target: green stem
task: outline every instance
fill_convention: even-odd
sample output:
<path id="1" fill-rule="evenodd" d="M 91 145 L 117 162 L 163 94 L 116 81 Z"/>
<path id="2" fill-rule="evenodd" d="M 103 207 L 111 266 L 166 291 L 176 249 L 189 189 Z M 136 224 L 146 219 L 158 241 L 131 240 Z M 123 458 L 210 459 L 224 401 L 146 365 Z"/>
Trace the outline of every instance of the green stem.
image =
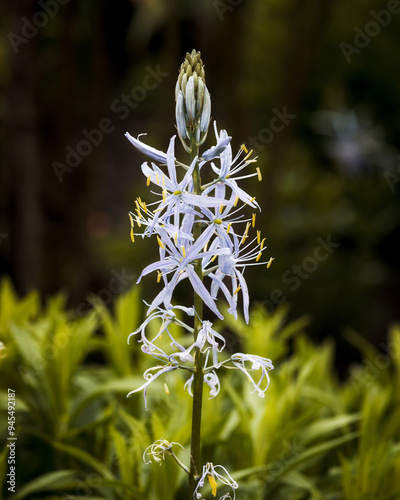
<path id="1" fill-rule="evenodd" d="M 203 371 L 203 355 L 198 347 L 195 352 L 194 376 L 192 390 L 193 394 L 192 417 L 191 450 L 191 463 L 189 479 L 189 499 L 193 500 L 193 496 L 198 480 L 197 476 L 201 473 L 202 466 L 201 459 L 201 422 L 204 372 Z M 196 340 L 202 325 L 203 311 L 203 303 L 201 298 L 195 292 L 194 297 L 195 318 L 194 319 L 194 339 Z M 201 194 L 201 185 L 199 165 L 197 163 L 193 173 L 194 194 Z M 194 270 L 202 281 L 203 279 L 202 267 L 200 258 L 194 262 Z M 198 147 L 193 136 L 191 137 L 191 153 L 192 161 L 198 153 Z M 201 228 L 200 224 L 195 224 L 193 230 L 193 236 L 196 241 L 201 234 Z"/>

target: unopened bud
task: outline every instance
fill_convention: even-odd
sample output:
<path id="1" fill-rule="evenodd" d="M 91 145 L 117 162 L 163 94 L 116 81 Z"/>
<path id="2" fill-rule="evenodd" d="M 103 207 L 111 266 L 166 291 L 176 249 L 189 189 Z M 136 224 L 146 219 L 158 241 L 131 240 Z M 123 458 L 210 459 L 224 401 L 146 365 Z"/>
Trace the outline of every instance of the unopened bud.
<path id="1" fill-rule="evenodd" d="M 178 132 L 185 149 L 190 150 L 185 141 L 186 138 L 190 139 L 194 138 L 198 146 L 204 143 L 206 137 L 211 116 L 211 101 L 209 92 L 205 84 L 205 72 L 200 52 L 193 50 L 190 55 L 188 52 L 181 66 L 175 89 L 176 107 L 176 119 Z"/>

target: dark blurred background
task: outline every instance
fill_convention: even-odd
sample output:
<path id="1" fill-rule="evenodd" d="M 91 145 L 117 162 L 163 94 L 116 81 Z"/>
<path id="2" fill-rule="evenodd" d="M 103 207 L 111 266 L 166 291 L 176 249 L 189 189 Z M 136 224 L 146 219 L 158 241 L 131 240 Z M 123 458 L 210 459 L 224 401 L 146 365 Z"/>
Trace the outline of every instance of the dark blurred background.
<path id="1" fill-rule="evenodd" d="M 200 50 L 206 66 L 206 81 L 212 97 L 212 117 L 231 134 L 234 151 L 243 143 L 255 150 L 264 181 L 249 180 L 244 186 L 257 197 L 262 208 L 258 220 L 274 261 L 267 273 L 251 267 L 247 272 L 253 299 L 273 310 L 279 303 L 288 303 L 293 319 L 307 313 L 310 318 L 309 332 L 317 339 L 333 335 L 340 343 L 344 331 L 354 329 L 377 345 L 384 340 L 388 325 L 399 319 L 400 161 L 400 1 L 300 0 L 131 0 L 1 0 L 0 41 L 0 155 L 1 161 L 0 274 L 10 276 L 20 294 L 37 287 L 46 296 L 63 288 L 69 295 L 71 308 L 80 305 L 90 291 L 107 299 L 133 284 L 144 265 L 158 252 L 151 241 L 130 242 L 128 214 L 137 196 L 149 199 L 139 165 L 144 159 L 124 137 L 124 133 L 149 133 L 145 141 L 164 151 L 174 132 L 174 89 L 179 67 L 187 51 Z M 143 296 L 149 298 L 155 280 L 145 279 Z M 215 137 L 211 130 L 207 144 L 211 145 Z"/>

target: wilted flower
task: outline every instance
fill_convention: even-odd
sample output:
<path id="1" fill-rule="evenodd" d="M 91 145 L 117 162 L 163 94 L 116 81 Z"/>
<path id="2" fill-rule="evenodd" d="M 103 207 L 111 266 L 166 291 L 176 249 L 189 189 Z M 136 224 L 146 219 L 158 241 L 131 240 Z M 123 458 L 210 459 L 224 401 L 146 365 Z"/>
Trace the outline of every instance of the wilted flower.
<path id="1" fill-rule="evenodd" d="M 216 497 L 218 486 L 218 481 L 224 485 L 228 485 L 232 489 L 233 495 L 233 499 L 235 499 L 236 495 L 235 491 L 238 487 L 238 483 L 233 479 L 222 465 L 212 465 L 214 464 L 209 462 L 203 466 L 203 470 L 194 493 L 194 499 L 199 500 L 203 498 L 199 490 L 204 487 L 205 481 L 208 480 L 210 486 L 212 491 L 212 495 Z M 230 498 L 230 497 L 225 494 L 224 496 L 220 497 L 220 500 Z M 217 469 L 222 471 L 224 475 L 220 474 Z"/>

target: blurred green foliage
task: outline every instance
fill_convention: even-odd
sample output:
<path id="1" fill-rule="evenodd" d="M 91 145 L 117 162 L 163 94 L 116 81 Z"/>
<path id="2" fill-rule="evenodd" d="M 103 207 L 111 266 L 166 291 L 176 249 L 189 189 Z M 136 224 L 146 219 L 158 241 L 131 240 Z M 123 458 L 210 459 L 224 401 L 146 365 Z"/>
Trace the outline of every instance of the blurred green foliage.
<path id="1" fill-rule="evenodd" d="M 94 309 L 83 315 L 65 308 L 65 297 L 58 295 L 48 300 L 44 306 L 37 291 L 19 299 L 8 280 L 3 280 L 0 290 L 0 340 L 5 346 L 0 359 L 0 397 L 1 419 L 0 486 L 3 498 L 17 500 L 61 499 L 124 500 L 176 500 L 185 498 L 186 476 L 167 455 L 163 465 L 144 465 L 142 455 L 147 446 L 160 437 L 188 446 L 190 438 L 191 399 L 183 389 L 184 378 L 177 373 L 168 377 L 169 396 L 165 393 L 162 380 L 154 382 L 148 392 L 150 411 L 145 413 L 142 393 L 126 399 L 126 393 L 142 384 L 142 372 L 155 362 L 143 353 L 135 339 L 127 346 L 127 336 L 140 324 L 142 312 L 139 288 L 133 288 L 117 298 L 113 313 L 94 296 L 91 300 Z M 400 495 L 400 329 L 397 325 L 390 329 L 388 342 L 381 353 L 356 333 L 349 330 L 347 338 L 362 351 L 363 363 L 355 366 L 345 380 L 338 380 L 334 364 L 334 344 L 330 340 L 316 346 L 303 330 L 309 325 L 306 317 L 288 323 L 286 306 L 281 306 L 271 314 L 259 305 L 253 309 L 250 325 L 228 318 L 223 329 L 230 350 L 256 353 L 271 358 L 275 366 L 265 400 L 250 394 L 252 388 L 241 374 L 228 370 L 221 374 L 221 394 L 214 400 L 205 399 L 203 419 L 203 460 L 224 464 L 239 485 L 237 499 L 396 500 Z M 14 389 L 16 396 L 17 461 L 16 494 L 7 492 L 7 388 Z M 190 341 L 177 330 L 175 334 L 184 344 Z M 187 462 L 188 457 L 179 453 L 181 460 Z"/>

